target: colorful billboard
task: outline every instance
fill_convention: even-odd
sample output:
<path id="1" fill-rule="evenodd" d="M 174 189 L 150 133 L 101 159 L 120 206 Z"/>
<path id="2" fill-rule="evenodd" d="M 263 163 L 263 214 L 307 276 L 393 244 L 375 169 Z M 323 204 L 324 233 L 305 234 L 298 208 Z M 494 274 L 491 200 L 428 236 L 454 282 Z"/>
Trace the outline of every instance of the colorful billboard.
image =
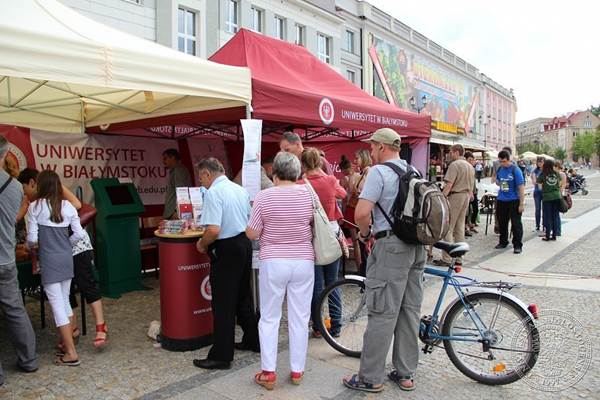
<path id="1" fill-rule="evenodd" d="M 417 106 L 422 107 L 421 100 L 425 94 L 428 103 L 421 112 L 431 115 L 432 119 L 455 125 L 468 132 L 474 124 L 475 115 L 479 97 L 479 87 L 474 83 L 443 66 L 441 61 L 435 61 L 431 58 L 408 49 L 400 47 L 378 38 L 374 37 L 370 55 L 374 65 L 375 75 L 374 95 L 404 109 L 410 110 L 409 98 L 414 97 Z"/>

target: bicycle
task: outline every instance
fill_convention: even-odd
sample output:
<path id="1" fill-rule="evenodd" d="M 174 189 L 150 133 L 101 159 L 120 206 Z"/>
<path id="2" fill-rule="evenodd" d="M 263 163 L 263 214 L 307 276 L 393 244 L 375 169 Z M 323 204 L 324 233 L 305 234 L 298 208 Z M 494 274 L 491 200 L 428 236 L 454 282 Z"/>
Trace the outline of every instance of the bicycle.
<path id="1" fill-rule="evenodd" d="M 534 322 L 537 317 L 537 306 L 533 304 L 526 306 L 521 300 L 507 292 L 521 284 L 505 282 L 481 282 L 458 274 L 462 268 L 454 262 L 469 251 L 469 244 L 438 242 L 433 247 L 446 251 L 453 259 L 447 270 L 429 266 L 425 267 L 424 273 L 444 280 L 433 313 L 421 317 L 419 329 L 419 338 L 424 345 L 422 350 L 425 354 L 432 353 L 435 348 L 443 348 L 453 365 L 464 375 L 483 384 L 500 385 L 512 383 L 526 375 L 535 366 L 540 350 L 540 337 Z M 355 275 L 346 275 L 343 279 L 328 286 L 323 292 L 319 300 L 320 309 L 317 324 L 325 340 L 336 350 L 351 357 L 360 357 L 363 334 L 367 324 L 367 313 L 364 277 Z M 449 285 L 453 287 L 457 295 L 440 315 L 440 311 Z"/>

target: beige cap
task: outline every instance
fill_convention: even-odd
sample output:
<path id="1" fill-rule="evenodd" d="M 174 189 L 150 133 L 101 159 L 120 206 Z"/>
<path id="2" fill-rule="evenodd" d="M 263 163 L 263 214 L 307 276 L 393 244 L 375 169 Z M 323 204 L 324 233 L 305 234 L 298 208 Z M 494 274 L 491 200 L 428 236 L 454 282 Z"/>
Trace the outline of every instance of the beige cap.
<path id="1" fill-rule="evenodd" d="M 401 141 L 401 137 L 394 130 L 390 128 L 381 128 L 376 130 L 370 138 L 362 140 L 363 142 L 367 142 L 369 143 L 374 142 L 388 145 L 400 148 Z"/>

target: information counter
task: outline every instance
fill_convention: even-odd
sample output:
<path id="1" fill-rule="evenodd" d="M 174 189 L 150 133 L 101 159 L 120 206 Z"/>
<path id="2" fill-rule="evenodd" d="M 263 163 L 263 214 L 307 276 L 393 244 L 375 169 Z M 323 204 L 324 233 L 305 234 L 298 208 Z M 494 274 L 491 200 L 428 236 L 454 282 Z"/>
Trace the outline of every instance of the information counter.
<path id="1" fill-rule="evenodd" d="M 196 242 L 203 235 L 199 232 L 191 232 L 184 234 L 161 234 L 156 230 L 155 234 L 159 239 L 160 291 L 161 325 L 160 342 L 163 349 L 174 351 L 187 351 L 194 350 L 212 343 L 213 321 L 211 302 L 211 288 L 209 280 L 210 266 L 210 260 L 207 255 L 199 253 L 196 248 Z"/>

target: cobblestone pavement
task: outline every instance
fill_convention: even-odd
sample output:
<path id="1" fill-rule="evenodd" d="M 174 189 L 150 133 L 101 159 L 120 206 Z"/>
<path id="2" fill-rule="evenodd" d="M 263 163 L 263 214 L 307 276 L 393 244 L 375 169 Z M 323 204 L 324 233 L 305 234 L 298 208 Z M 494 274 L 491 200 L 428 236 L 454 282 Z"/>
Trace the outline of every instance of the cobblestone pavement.
<path id="1" fill-rule="evenodd" d="M 359 361 L 338 354 L 322 340 L 311 339 L 305 381 L 298 388 L 282 380 L 274 391 L 267 392 L 252 383 L 253 374 L 260 368 L 259 355 L 247 352 L 237 352 L 232 370 L 209 372 L 192 367 L 192 359 L 204 357 L 208 349 L 180 353 L 166 351 L 156 347 L 146 334 L 150 321 L 160 319 L 158 280 L 149 275 L 143 282 L 153 290 L 128 293 L 119 299 L 104 299 L 110 343 L 105 351 L 97 352 L 92 348 L 93 322 L 88 308 L 88 336 L 82 338 L 78 348 L 82 362 L 81 368 L 53 366 L 53 347 L 58 339 L 50 315 L 45 329 L 40 328 L 39 305 L 35 299 L 27 298 L 27 307 L 37 335 L 40 370 L 33 374 L 20 374 L 14 365 L 15 357 L 4 327 L 4 322 L 0 317 L 0 358 L 5 370 L 5 385 L 0 388 L 0 399 L 129 399 L 136 398 L 159 399 L 173 398 L 178 399 L 316 399 L 387 398 L 428 399 L 435 398 L 458 399 L 500 398 L 561 399 L 599 398 L 600 380 L 600 292 L 525 287 L 512 291 L 527 303 L 535 302 L 544 310 L 556 309 L 568 312 L 583 323 L 593 344 L 592 366 L 585 377 L 573 387 L 559 393 L 550 394 L 534 389 L 523 382 L 501 387 L 491 387 L 478 384 L 463 376 L 450 362 L 442 349 L 421 358 L 417 379 L 418 389 L 411 393 L 403 393 L 388 381 L 382 395 L 366 395 L 345 389 L 340 382 L 341 376 L 356 371 Z M 589 275 L 600 275 L 594 247 L 600 238 L 600 229 L 596 229 L 535 270 L 544 272 Z M 468 240 L 473 247 L 466 259 L 466 263 L 475 263 L 498 254 L 493 248 L 498 238 L 492 233 L 484 236 L 481 224 L 480 233 Z M 565 215 L 565 222 L 600 205 L 600 179 L 593 177 L 589 179 L 590 195 L 575 198 L 574 208 Z M 282 325 L 279 367 L 283 379 L 287 370 L 287 329 Z M 526 240 L 533 237 L 532 201 L 528 200 L 524 217 Z M 434 285 L 429 285 L 426 301 L 430 304 L 437 295 Z"/>

